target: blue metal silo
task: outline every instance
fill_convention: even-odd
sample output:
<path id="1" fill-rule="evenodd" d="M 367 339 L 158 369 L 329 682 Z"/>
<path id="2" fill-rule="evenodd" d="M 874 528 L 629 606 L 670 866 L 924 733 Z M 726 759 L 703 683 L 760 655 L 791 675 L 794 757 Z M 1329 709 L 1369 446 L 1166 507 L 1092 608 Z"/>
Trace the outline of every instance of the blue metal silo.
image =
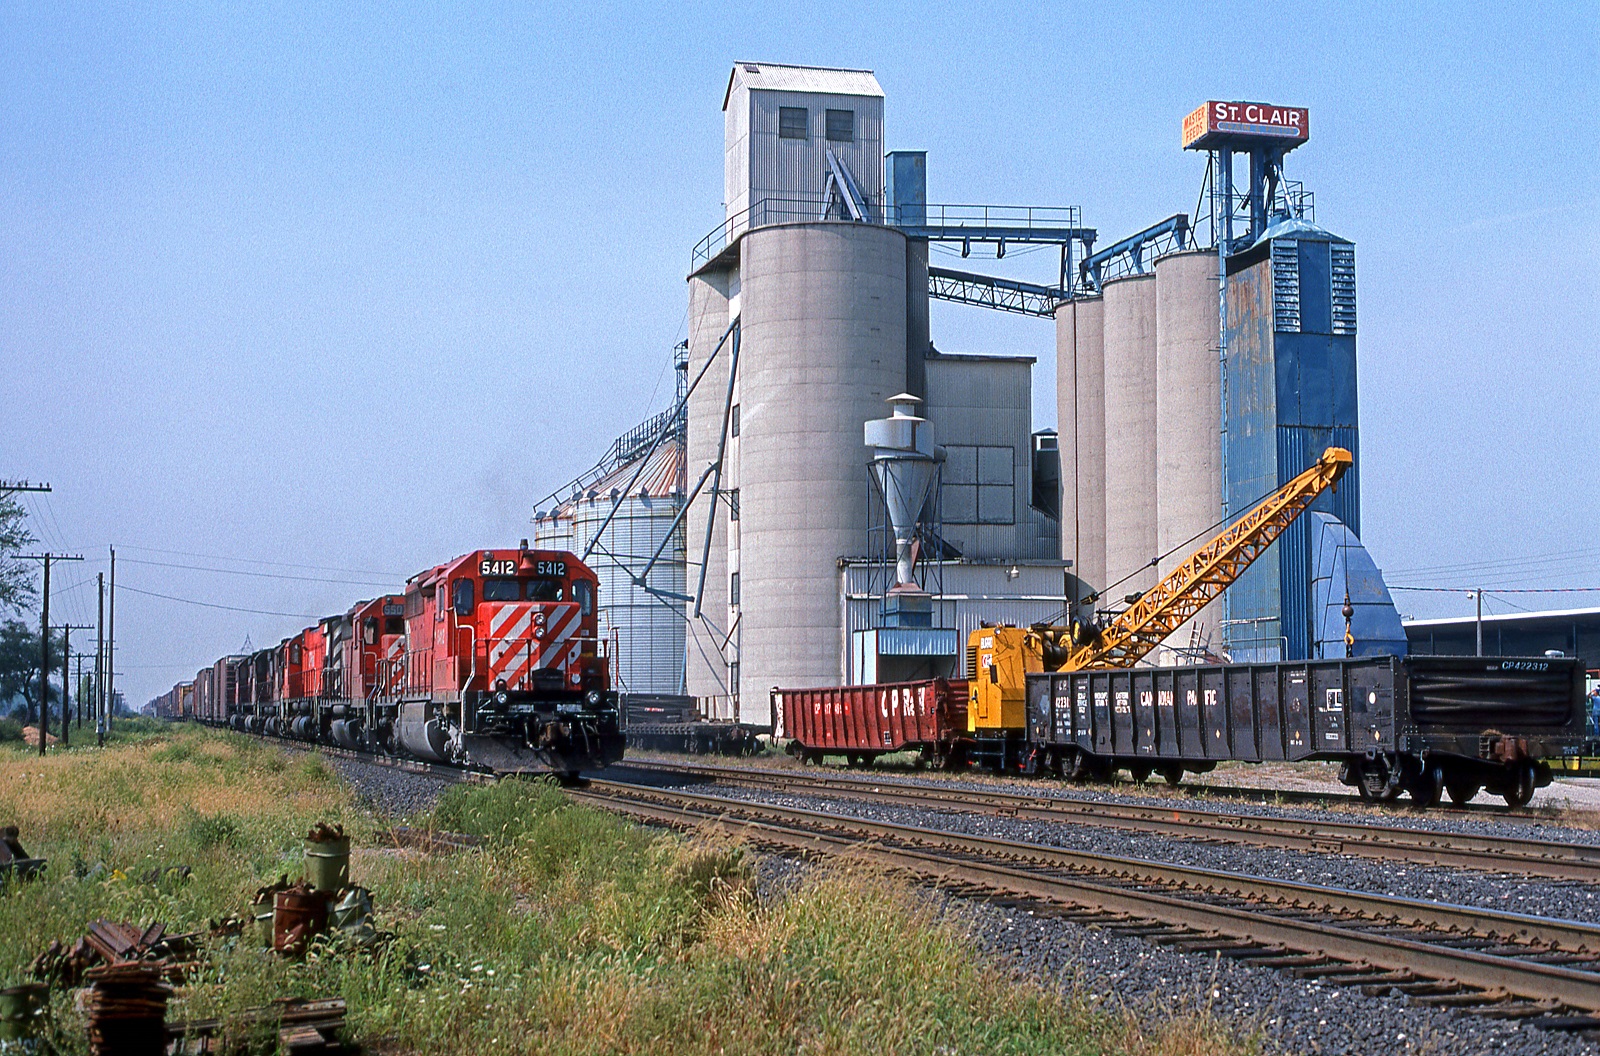
<path id="1" fill-rule="evenodd" d="M 1242 511 L 1311 465 L 1328 445 L 1345 447 L 1358 457 L 1335 493 L 1321 496 L 1312 508 L 1329 512 L 1360 536 L 1360 455 L 1358 437 L 1354 244 L 1305 221 L 1288 217 L 1271 224 L 1251 246 L 1228 257 L 1226 385 L 1225 490 L 1230 511 Z M 1231 588 L 1226 639 L 1234 660 L 1308 658 L 1315 636 L 1310 601 L 1312 574 L 1308 524 L 1302 518 Z"/>

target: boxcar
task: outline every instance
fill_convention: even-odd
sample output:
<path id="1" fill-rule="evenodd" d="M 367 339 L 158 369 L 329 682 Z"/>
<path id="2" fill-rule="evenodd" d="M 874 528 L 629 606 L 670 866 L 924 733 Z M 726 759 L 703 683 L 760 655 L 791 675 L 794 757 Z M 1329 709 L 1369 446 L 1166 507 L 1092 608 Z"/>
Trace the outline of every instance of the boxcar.
<path id="1" fill-rule="evenodd" d="M 1582 739 L 1585 722 L 1582 661 L 1565 658 L 1434 657 L 1414 656 L 1034 674 L 1028 675 L 1028 736 L 1043 764 L 1074 777 L 1103 776 L 1125 767 L 1140 781 L 1157 772 L 1175 784 L 1186 771 L 1205 772 L 1221 761 L 1324 760 L 1342 763 L 1341 778 L 1368 798 L 1393 798 L 1403 791 L 1430 806 L 1444 790 L 1463 803 L 1485 787 L 1517 806 L 1527 802 L 1536 787 L 1550 783 L 1550 769 L 1538 760 L 1570 752 Z"/>
<path id="2" fill-rule="evenodd" d="M 803 689 L 773 689 L 773 713 L 779 724 L 775 737 L 788 740 L 787 750 L 805 761 L 820 762 L 825 755 L 844 755 L 854 765 L 863 765 L 881 755 L 910 750 L 919 751 L 926 762 L 949 767 L 964 761 L 972 745 L 967 726 L 967 680 L 940 679 L 926 681 Z"/>

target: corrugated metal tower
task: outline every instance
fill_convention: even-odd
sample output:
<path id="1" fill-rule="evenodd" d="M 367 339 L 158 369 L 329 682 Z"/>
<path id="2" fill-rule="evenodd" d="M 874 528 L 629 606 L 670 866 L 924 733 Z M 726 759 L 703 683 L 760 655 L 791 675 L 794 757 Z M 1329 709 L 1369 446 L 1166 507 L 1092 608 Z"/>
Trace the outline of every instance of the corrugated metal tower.
<path id="1" fill-rule="evenodd" d="M 1209 101 L 1184 119 L 1183 148 L 1208 152 L 1206 185 L 1213 238 L 1221 273 L 1223 441 L 1221 447 L 1225 511 L 1239 511 L 1310 466 L 1327 445 L 1347 447 L 1357 458 L 1335 494 L 1322 496 L 1312 508 L 1335 514 L 1357 536 L 1360 531 L 1360 456 L 1358 435 L 1354 245 L 1311 224 L 1311 197 L 1283 177 L 1283 158 L 1310 137 L 1307 110 L 1252 102 Z M 1308 658 L 1316 637 L 1311 598 L 1314 571 L 1309 536 L 1311 518 L 1302 518 L 1228 591 L 1225 639 L 1235 660 Z M 1234 187 L 1234 157 L 1248 156 L 1248 177 L 1242 189 Z"/>
<path id="2" fill-rule="evenodd" d="M 1331 444 L 1349 449 L 1358 458 L 1334 493 L 1323 495 L 1312 508 L 1332 513 L 1356 535 L 1360 534 L 1360 466 L 1356 370 L 1354 245 L 1302 220 L 1284 219 L 1270 226 L 1253 246 L 1228 258 L 1227 407 L 1227 492 L 1230 508 L 1241 509 L 1308 467 Z M 1286 660 L 1308 657 L 1315 635 L 1308 591 L 1312 576 L 1308 520 L 1302 518 L 1230 589 L 1230 642 L 1236 659 L 1272 658 L 1280 647 Z"/>

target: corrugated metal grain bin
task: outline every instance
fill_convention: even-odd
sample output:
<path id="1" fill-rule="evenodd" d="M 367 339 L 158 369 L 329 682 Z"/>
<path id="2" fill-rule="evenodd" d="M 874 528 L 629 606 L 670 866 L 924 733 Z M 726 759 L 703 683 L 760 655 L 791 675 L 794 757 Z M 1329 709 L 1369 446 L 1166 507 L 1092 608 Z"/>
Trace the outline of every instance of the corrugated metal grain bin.
<path id="1" fill-rule="evenodd" d="M 938 679 L 915 682 L 805 689 L 776 689 L 772 691 L 774 715 L 779 719 L 777 738 L 791 740 L 791 752 L 812 754 L 833 753 L 870 757 L 911 749 L 923 749 L 928 756 L 947 757 L 952 746 L 967 739 L 967 684 L 965 679 Z"/>

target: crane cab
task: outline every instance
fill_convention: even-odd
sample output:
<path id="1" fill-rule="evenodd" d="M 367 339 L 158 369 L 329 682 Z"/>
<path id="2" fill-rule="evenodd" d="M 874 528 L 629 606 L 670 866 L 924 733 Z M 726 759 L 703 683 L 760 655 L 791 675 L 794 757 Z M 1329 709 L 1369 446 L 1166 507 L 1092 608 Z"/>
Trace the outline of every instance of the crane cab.
<path id="1" fill-rule="evenodd" d="M 968 732 L 1021 731 L 1025 725 L 1026 673 L 1043 671 L 1043 641 L 1036 632 L 1028 628 L 997 626 L 980 628 L 970 633 L 968 645 L 968 677 L 969 683 Z"/>

